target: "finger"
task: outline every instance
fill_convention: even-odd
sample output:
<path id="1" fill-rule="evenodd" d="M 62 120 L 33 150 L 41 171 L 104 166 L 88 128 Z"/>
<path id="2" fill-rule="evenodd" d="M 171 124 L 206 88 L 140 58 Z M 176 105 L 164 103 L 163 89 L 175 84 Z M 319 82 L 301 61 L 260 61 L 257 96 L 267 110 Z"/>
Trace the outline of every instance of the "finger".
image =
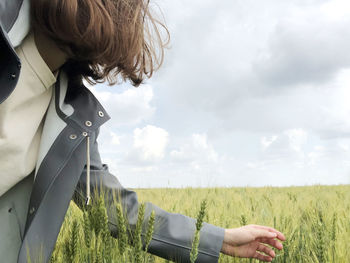
<path id="1" fill-rule="evenodd" d="M 271 256 L 267 256 L 259 253 L 257 252 L 256 251 L 253 257 L 262 261 L 266 262 L 270 262 L 272 261 L 272 257 Z"/>
<path id="2" fill-rule="evenodd" d="M 287 239 L 285 238 L 284 234 L 277 230 L 271 227 L 259 225 L 251 224 L 251 226 L 252 226 L 259 229 L 263 229 L 267 230 L 271 232 L 277 233 L 277 238 L 283 241 Z"/>
<path id="3" fill-rule="evenodd" d="M 251 224 L 251 226 L 256 228 L 258 229 L 262 229 L 267 230 L 271 232 L 273 232 L 277 234 L 277 238 L 283 241 L 287 240 L 286 239 L 284 235 L 284 234 L 277 230 L 271 227 L 259 225 Z"/>
<path id="4" fill-rule="evenodd" d="M 257 249 L 258 251 L 263 252 L 267 255 L 271 256 L 273 259 L 275 256 L 275 252 L 269 247 L 262 244 L 259 244 L 258 248 Z"/>
<path id="5" fill-rule="evenodd" d="M 260 242 L 268 244 L 280 250 L 283 249 L 283 244 L 281 243 L 277 240 L 270 238 L 257 238 L 256 240 Z"/>
<path id="6" fill-rule="evenodd" d="M 277 234 L 273 232 L 271 232 L 267 230 L 259 229 L 255 229 L 253 232 L 255 236 L 255 239 L 260 238 L 271 238 L 269 239 L 276 238 L 277 236 Z"/>
<path id="7" fill-rule="evenodd" d="M 279 237 L 280 236 L 283 239 L 285 240 L 285 238 L 284 234 L 277 230 L 271 227 L 260 225 L 251 224 L 251 226 L 252 226 L 259 229 L 263 229 L 273 232 L 277 233 Z"/>

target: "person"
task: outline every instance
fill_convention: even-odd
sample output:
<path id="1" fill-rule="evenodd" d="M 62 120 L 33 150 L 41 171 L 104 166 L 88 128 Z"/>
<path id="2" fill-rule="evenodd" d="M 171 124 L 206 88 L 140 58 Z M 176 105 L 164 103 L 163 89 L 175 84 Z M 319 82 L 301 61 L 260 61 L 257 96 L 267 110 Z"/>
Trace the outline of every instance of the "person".
<path id="1" fill-rule="evenodd" d="M 130 226 L 135 226 L 139 204 L 135 192 L 123 187 L 115 176 L 110 173 L 107 164 L 101 162 L 97 141 L 100 128 L 110 117 L 101 104 L 83 84 L 83 78 L 91 84 L 107 81 L 113 85 L 121 79 L 131 81 L 134 86 L 140 85 L 145 78 L 149 78 L 162 63 L 164 42 L 159 29 L 168 29 L 151 15 L 148 1 L 134 0 L 0 0 L 0 51 L 0 162 L 1 168 L 0 199 L 0 253 L 2 262 L 27 262 L 28 255 L 34 261 L 49 262 L 57 237 L 71 199 L 81 208 L 90 201 L 92 189 L 102 189 L 107 192 L 118 191 Z M 221 253 L 237 257 L 255 258 L 268 262 L 276 256 L 271 246 L 281 250 L 285 236 L 273 227 L 250 225 L 227 229 L 204 222 L 201 230 L 197 262 L 217 262 Z M 150 217 L 151 211 L 155 211 L 157 222 L 162 222 L 153 235 L 148 251 L 166 259 L 189 262 L 190 249 L 195 230 L 195 219 L 181 214 L 168 212 L 147 201 L 145 213 L 146 220 Z M 115 212 L 111 207 L 114 198 L 107 193 L 105 200 L 107 208 L 109 228 L 113 237 L 119 237 Z"/>

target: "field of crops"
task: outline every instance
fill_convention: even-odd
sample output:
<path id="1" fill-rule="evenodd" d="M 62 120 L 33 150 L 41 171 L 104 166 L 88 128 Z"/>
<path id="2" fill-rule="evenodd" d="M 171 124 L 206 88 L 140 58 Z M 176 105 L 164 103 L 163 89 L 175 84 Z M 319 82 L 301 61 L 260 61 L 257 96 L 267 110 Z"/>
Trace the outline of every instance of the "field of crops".
<path id="1" fill-rule="evenodd" d="M 271 226 L 284 233 L 287 239 L 283 244 L 284 248 L 281 252 L 275 249 L 276 257 L 272 262 L 286 262 L 290 263 L 313 262 L 327 262 L 346 263 L 350 262 L 349 242 L 350 230 L 350 186 L 346 185 L 339 186 L 324 186 L 290 187 L 280 188 L 274 187 L 252 188 L 220 188 L 198 189 L 194 188 L 176 189 L 136 189 L 140 202 L 149 201 L 170 212 L 174 212 L 196 217 L 203 199 L 207 200 L 206 214 L 203 221 L 226 228 L 233 228 L 248 224 L 255 224 Z M 83 236 L 84 228 L 84 217 L 78 208 L 72 204 L 68 212 L 53 255 L 52 262 L 83 262 L 77 251 L 87 249 Z M 259 260 L 235 258 L 220 255 L 219 262 L 257 262 Z M 103 238 L 89 237 L 94 244 L 94 252 L 104 245 Z M 143 253 L 141 262 L 166 262 L 161 258 L 151 257 Z M 105 252 L 95 255 L 90 254 L 91 262 L 110 262 L 102 260 Z M 108 243 L 110 250 L 112 246 L 118 247 L 118 242 L 114 238 Z M 138 262 L 133 258 L 128 258 L 124 256 L 124 262 Z M 131 254 L 135 254 L 135 249 L 128 246 L 127 250 Z M 76 222 L 80 222 L 81 230 L 71 230 L 77 226 Z M 73 253 L 68 260 L 64 254 Z M 79 242 L 72 240 L 81 237 Z"/>

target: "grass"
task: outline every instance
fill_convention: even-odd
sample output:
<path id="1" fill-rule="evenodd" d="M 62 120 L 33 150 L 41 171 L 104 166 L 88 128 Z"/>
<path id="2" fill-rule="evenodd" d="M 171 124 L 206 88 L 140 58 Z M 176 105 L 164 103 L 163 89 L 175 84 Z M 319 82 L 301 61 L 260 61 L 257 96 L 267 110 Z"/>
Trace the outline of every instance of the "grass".
<path id="1" fill-rule="evenodd" d="M 103 195 L 93 197 L 92 205 L 87 206 L 81 211 L 73 202 L 69 208 L 60 232 L 50 263 L 57 262 L 67 262 L 76 263 L 80 262 L 97 263 L 110 263 L 114 262 L 123 263 L 151 263 L 156 262 L 156 257 L 147 252 L 153 235 L 155 220 L 155 211 L 151 212 L 148 222 L 145 222 L 145 203 L 139 203 L 136 225 L 134 229 L 127 224 L 126 215 L 123 211 L 121 203 L 114 200 L 114 208 L 116 211 L 118 230 L 118 238 L 113 238 L 110 232 L 106 208 Z M 191 263 L 195 263 L 198 255 L 198 248 L 200 236 L 199 232 L 202 226 L 206 207 L 206 201 L 204 200 L 199 211 L 196 226 L 191 254 Z"/>
<path id="2" fill-rule="evenodd" d="M 196 229 L 200 228 L 203 221 L 226 228 L 233 228 L 249 224 L 257 224 L 271 226 L 283 232 L 287 239 L 283 244 L 285 248 L 281 251 L 275 250 L 276 256 L 273 262 L 301 263 L 305 262 L 326 263 L 349 263 L 348 240 L 350 233 L 350 185 L 330 186 L 318 186 L 276 188 L 274 187 L 252 188 L 208 188 L 197 189 L 193 188 L 177 189 L 136 189 L 140 202 L 138 223 L 131 241 L 129 236 L 125 218 L 121 212 L 121 206 L 115 205 L 118 216 L 118 227 L 120 235 L 118 239 L 111 237 L 106 226 L 107 217 L 102 200 L 83 212 L 72 203 L 68 211 L 63 225 L 52 257 L 51 262 L 160 262 L 170 262 L 145 252 L 141 244 L 142 208 L 143 202 L 149 201 L 170 212 L 179 213 L 197 218 L 197 224 Z M 260 262 L 254 259 L 233 258 L 221 254 L 218 262 Z M 191 262 L 194 262 L 199 238 L 199 231 L 196 231 L 191 252 Z M 149 219 L 145 241 L 149 244 L 154 223 Z M 197 200 L 206 200 L 201 203 Z"/>

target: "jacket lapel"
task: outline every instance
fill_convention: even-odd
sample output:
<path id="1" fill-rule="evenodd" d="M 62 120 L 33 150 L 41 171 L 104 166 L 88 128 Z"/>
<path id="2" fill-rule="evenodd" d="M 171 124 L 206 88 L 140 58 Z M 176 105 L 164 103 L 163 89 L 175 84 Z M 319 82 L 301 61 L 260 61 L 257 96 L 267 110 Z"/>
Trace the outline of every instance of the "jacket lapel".
<path id="1" fill-rule="evenodd" d="M 104 109 L 98 101 L 88 89 L 82 85 L 69 86 L 66 73 L 61 69 L 56 86 L 55 84 L 54 93 L 46 117 L 39 150 L 39 155 L 33 188 L 30 200 L 24 237 L 19 256 L 18 262 L 26 262 L 28 251 L 32 260 L 38 260 L 39 253 L 46 263 L 52 252 L 67 209 L 83 170 L 86 163 L 86 137 L 90 135 L 91 141 L 95 139 L 97 129 L 110 118 Z"/>
<path id="2" fill-rule="evenodd" d="M 38 173 L 38 177 L 34 183 L 29 209 L 24 237 L 19 254 L 18 263 L 26 263 L 29 255 L 31 262 L 48 262 L 55 245 L 61 226 L 74 191 L 86 162 L 85 161 L 86 144 L 82 142 L 83 138 L 79 138 L 76 143 L 71 143 L 69 138 L 70 134 L 76 133 L 75 129 L 68 126 L 60 133 L 57 139 L 57 145 L 68 148 L 62 153 L 53 145 L 48 154 L 52 154 L 52 158 L 50 157 L 44 162 L 39 170 L 48 172 L 45 174 Z M 65 154 L 67 150 L 71 154 L 67 157 L 64 155 L 65 163 L 57 162 L 54 158 L 61 158 L 60 154 Z M 50 181 L 43 177 L 39 177 L 39 175 L 50 177 Z M 49 162 L 53 162 L 47 165 L 45 164 Z"/>

